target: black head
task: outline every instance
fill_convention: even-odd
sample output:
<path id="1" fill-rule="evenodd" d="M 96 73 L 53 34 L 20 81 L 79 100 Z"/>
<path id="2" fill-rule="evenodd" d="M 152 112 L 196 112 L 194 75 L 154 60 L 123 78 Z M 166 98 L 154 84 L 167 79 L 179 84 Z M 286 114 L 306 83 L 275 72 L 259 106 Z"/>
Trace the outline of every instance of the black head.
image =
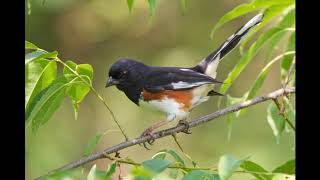
<path id="1" fill-rule="evenodd" d="M 112 65 L 109 71 L 108 76 L 109 78 L 106 84 L 106 87 L 111 87 L 109 86 L 115 85 L 120 89 L 122 90 L 131 86 L 135 86 L 136 85 L 138 80 L 139 80 L 143 77 L 142 73 L 146 71 L 147 67 L 146 65 L 137 61 L 128 59 L 120 59 Z"/>

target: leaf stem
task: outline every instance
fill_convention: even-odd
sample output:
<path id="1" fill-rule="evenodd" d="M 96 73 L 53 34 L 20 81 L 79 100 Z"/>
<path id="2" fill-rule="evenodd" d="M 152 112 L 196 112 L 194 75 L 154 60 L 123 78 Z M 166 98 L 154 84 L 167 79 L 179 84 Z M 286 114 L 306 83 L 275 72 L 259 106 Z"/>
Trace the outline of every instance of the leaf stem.
<path id="1" fill-rule="evenodd" d="M 214 168 L 204 167 L 205 168 L 197 167 L 186 167 L 174 165 L 171 165 L 167 167 L 171 169 L 180 169 L 189 171 L 194 170 L 204 170 L 218 172 L 218 168 Z M 142 163 L 139 163 L 132 160 L 127 160 L 119 158 L 113 157 L 107 154 L 104 154 L 105 158 L 109 159 L 110 160 L 115 161 L 119 163 L 131 165 L 138 166 L 142 166 Z M 264 175 L 268 175 L 285 174 L 283 173 L 265 172 L 248 171 L 246 170 L 236 170 L 235 173 L 259 174 Z"/>
<path id="2" fill-rule="evenodd" d="M 62 64 L 62 65 L 66 67 L 79 78 L 88 86 L 89 86 L 92 91 L 97 98 L 101 101 L 110 113 L 114 121 L 117 125 L 119 128 L 121 132 L 125 138 L 126 141 L 129 140 L 129 139 L 124 130 L 121 126 L 117 119 L 116 118 L 113 112 L 110 108 L 109 106 L 102 96 L 98 93 L 94 87 L 85 80 L 75 71 L 60 59 L 58 57 L 54 60 L 56 61 Z"/>
<path id="3" fill-rule="evenodd" d="M 283 109 L 277 98 L 276 98 L 274 99 L 273 100 L 279 110 L 280 114 L 285 120 L 294 131 L 296 131 L 295 127 L 292 123 L 288 118 L 286 113 L 284 109 L 283 110 L 284 106 L 283 107 Z"/>
<path id="4" fill-rule="evenodd" d="M 178 146 L 181 151 L 184 155 L 194 166 L 195 168 L 197 165 L 193 159 L 187 154 L 185 152 L 182 147 L 177 138 L 177 136 L 178 135 L 174 134 L 172 136 L 175 142 Z"/>

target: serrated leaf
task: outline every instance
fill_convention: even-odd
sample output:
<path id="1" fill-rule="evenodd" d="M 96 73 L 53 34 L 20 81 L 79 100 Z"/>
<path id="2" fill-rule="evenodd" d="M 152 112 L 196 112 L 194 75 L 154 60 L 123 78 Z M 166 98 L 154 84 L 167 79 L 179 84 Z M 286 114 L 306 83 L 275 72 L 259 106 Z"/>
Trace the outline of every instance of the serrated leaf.
<path id="1" fill-rule="evenodd" d="M 31 49 L 36 50 L 41 48 L 38 47 L 34 44 L 28 41 L 25 41 L 25 49 Z M 30 0 L 27 1 L 29 2 Z"/>
<path id="2" fill-rule="evenodd" d="M 127 4 L 129 9 L 130 14 L 132 12 L 134 0 L 127 0 Z"/>
<path id="3" fill-rule="evenodd" d="M 245 160 L 247 161 L 245 161 L 239 166 L 243 169 L 247 171 L 250 171 L 250 174 L 257 178 L 259 180 L 270 180 L 272 179 L 272 175 L 258 174 L 261 173 L 268 172 L 268 171 L 264 169 L 264 168 L 257 164 L 251 161 Z M 258 173 L 255 173 L 256 172 Z"/>
<path id="4" fill-rule="evenodd" d="M 40 126 L 45 124 L 51 117 L 56 110 L 58 109 L 62 102 L 64 97 L 65 97 L 65 92 L 66 84 L 63 79 L 60 78 L 56 80 L 46 88 L 38 93 L 32 100 L 30 104 L 26 110 L 25 116 L 27 124 L 30 122 L 32 123 L 32 132 L 36 132 Z"/>
<path id="5" fill-rule="evenodd" d="M 287 75 L 293 60 L 294 55 L 290 55 L 292 56 L 288 56 L 284 57 L 281 63 L 281 80 L 284 81 L 285 81 Z M 295 50 L 295 31 L 294 34 L 293 32 L 289 38 L 287 46 L 286 51 L 290 51 Z"/>
<path id="6" fill-rule="evenodd" d="M 242 55 L 244 47 L 254 35 L 255 33 L 265 26 L 272 20 L 277 16 L 279 15 L 288 9 L 291 9 L 292 5 L 288 6 L 288 4 L 282 4 L 278 5 L 275 5 L 268 8 L 262 13 L 264 13 L 264 17 L 261 23 L 249 32 L 248 33 L 247 37 L 241 42 L 239 46 L 240 52 Z M 283 28 L 284 27 L 278 26 L 275 27 L 279 28 Z"/>
<path id="7" fill-rule="evenodd" d="M 198 170 L 194 170 L 192 171 L 185 176 L 184 175 L 183 180 L 220 180 L 220 179 L 219 175 L 215 174 L 213 174 L 213 173 L 209 171 Z"/>
<path id="8" fill-rule="evenodd" d="M 240 167 L 240 166 L 243 162 L 246 159 L 238 160 L 233 156 L 231 155 L 224 155 L 219 159 L 218 168 L 219 176 L 221 180 L 225 180 L 229 179 L 235 170 Z"/>
<path id="9" fill-rule="evenodd" d="M 153 17 L 155 13 L 156 4 L 156 0 L 148 0 L 149 8 L 150 16 L 152 16 Z"/>
<path id="10" fill-rule="evenodd" d="M 276 138 L 276 142 L 279 143 L 281 134 L 283 131 L 285 127 L 285 121 L 283 117 L 279 114 L 279 110 L 278 109 L 274 103 L 270 103 L 267 110 L 267 120 L 272 130 L 274 135 Z"/>
<path id="11" fill-rule="evenodd" d="M 47 52 L 42 50 L 37 50 L 35 51 L 34 51 L 30 53 L 28 53 L 25 57 L 25 65 L 27 65 L 27 64 L 32 62 L 33 61 L 40 59 L 53 59 L 57 58 L 58 54 L 58 52 L 56 51 L 51 52 Z"/>
<path id="12" fill-rule="evenodd" d="M 225 15 L 221 17 L 212 30 L 211 33 L 210 37 L 213 38 L 213 36 L 217 29 L 223 25 L 224 24 L 234 19 L 250 12 L 256 11 L 258 10 L 265 9 L 273 5 L 290 4 L 294 3 L 294 1 L 292 0 L 280 0 L 282 1 L 276 0 L 267 0 L 269 1 L 261 0 L 253 0 L 253 1 L 247 4 L 242 4 L 236 7 L 230 11 L 225 14 Z"/>
<path id="13" fill-rule="evenodd" d="M 93 69 L 91 65 L 87 64 L 77 64 L 71 61 L 66 61 L 65 63 L 66 65 L 63 70 L 63 73 L 65 77 L 69 82 L 74 82 L 67 88 L 66 92 L 67 94 L 71 99 L 73 104 L 75 115 L 75 119 L 77 119 L 78 109 L 79 109 L 79 105 L 89 92 L 91 87 L 87 85 L 90 84 L 93 77 Z M 75 73 L 79 73 L 77 74 L 83 78 L 79 78 Z"/>
<path id="14" fill-rule="evenodd" d="M 151 160 L 147 160 L 143 162 L 142 161 L 142 166 L 147 169 L 155 173 L 156 174 L 160 173 L 166 169 L 171 163 L 171 161 L 163 159 L 164 160 L 160 159 L 153 159 Z"/>
<path id="15" fill-rule="evenodd" d="M 233 82 L 239 75 L 253 58 L 259 51 L 266 42 L 274 36 L 283 31 L 285 31 L 285 29 L 277 28 L 274 28 L 270 29 L 261 35 L 259 37 L 257 41 L 252 44 L 248 51 L 244 54 L 236 65 L 230 73 L 229 73 L 227 78 L 221 86 L 219 92 L 223 94 L 225 94 L 228 89 L 229 89 Z"/>
<path id="16" fill-rule="evenodd" d="M 291 159 L 293 160 L 290 160 L 281 165 L 272 171 L 274 173 L 282 173 L 292 175 L 290 174 L 295 174 L 295 159 Z"/>
<path id="17" fill-rule="evenodd" d="M 34 97 L 34 96 L 47 87 L 55 80 L 57 72 L 57 66 L 56 62 L 43 59 L 39 59 L 35 61 L 26 65 L 25 66 L 25 106 L 26 110 L 27 108 Z"/>
<path id="18" fill-rule="evenodd" d="M 103 135 L 103 133 L 100 133 L 96 134 L 93 138 L 92 137 L 89 141 L 85 149 L 84 154 L 86 156 L 90 155 L 96 147 L 99 141 Z"/>

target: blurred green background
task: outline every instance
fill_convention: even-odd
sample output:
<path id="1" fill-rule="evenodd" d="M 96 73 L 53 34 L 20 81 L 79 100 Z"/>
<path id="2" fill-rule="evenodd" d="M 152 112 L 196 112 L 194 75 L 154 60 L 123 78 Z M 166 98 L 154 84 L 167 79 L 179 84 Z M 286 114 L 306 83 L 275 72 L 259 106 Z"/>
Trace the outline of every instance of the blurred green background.
<path id="1" fill-rule="evenodd" d="M 125 0 L 46 0 L 43 6 L 41 0 L 31 0 L 32 10 L 31 15 L 26 15 L 25 34 L 27 40 L 48 51 L 58 50 L 61 60 L 72 60 L 78 63 L 90 63 L 94 69 L 93 85 L 106 99 L 119 121 L 131 138 L 139 136 L 145 128 L 166 116 L 143 110 L 127 99 L 125 95 L 114 87 L 106 89 L 104 88 L 109 67 L 120 57 L 127 57 L 140 60 L 149 65 L 168 66 L 181 66 L 186 67 L 193 66 L 218 46 L 239 27 L 251 18 L 254 14 L 246 15 L 225 25 L 218 31 L 213 39 L 209 38 L 210 31 L 220 17 L 237 5 L 246 2 L 242 0 L 237 1 L 229 0 L 205 0 L 199 1 L 189 0 L 187 12 L 183 15 L 179 1 L 165 0 L 157 1 L 155 17 L 150 18 L 146 0 L 135 0 L 132 14 L 130 14 Z M 244 116 L 234 121 L 231 139 L 227 139 L 228 129 L 226 117 L 222 117 L 213 121 L 192 129 L 192 135 L 179 134 L 178 137 L 186 152 L 202 167 L 213 167 L 217 165 L 220 156 L 227 153 L 232 154 L 239 158 L 251 156 L 250 160 L 256 162 L 269 170 L 294 157 L 294 138 L 292 133 L 284 133 L 278 145 L 275 140 L 266 118 L 266 108 L 269 103 L 267 102 L 250 108 Z M 31 134 L 29 128 L 26 132 L 26 166 L 25 173 L 26 179 L 32 179 L 64 164 L 82 157 L 87 143 L 96 133 L 108 130 L 118 130 L 110 115 L 102 104 L 93 94 L 89 93 L 80 106 L 78 119 L 74 121 L 73 110 L 70 100 L 66 99 L 62 107 L 57 111 L 49 122 L 39 129 L 36 135 Z M 246 92 L 255 79 L 265 62 L 265 54 L 262 50 L 253 60 L 232 86 L 228 94 L 238 97 Z M 122 158 L 128 156 L 139 162 L 150 158 L 158 151 L 165 148 L 179 150 L 171 137 L 167 137 L 156 141 L 151 150 L 146 150 L 142 147 L 136 146 L 121 151 Z M 224 58 L 219 67 L 217 79 L 221 80 L 225 79 L 240 57 L 239 50 L 237 49 Z M 271 70 L 259 94 L 269 92 L 281 87 L 278 63 Z M 193 111 L 190 118 L 198 117 L 217 110 L 217 97 L 213 97 Z M 98 151 L 123 141 L 123 137 L 120 132 L 111 132 L 104 136 L 95 151 Z M 104 169 L 110 160 L 97 160 L 97 164 L 99 169 Z M 252 176 L 241 174 L 233 175 L 232 179 L 248 179 Z M 129 172 L 132 167 L 126 165 L 124 175 Z M 87 164 L 85 168 L 90 169 L 93 164 Z M 283 48 L 280 43 L 278 53 Z"/>

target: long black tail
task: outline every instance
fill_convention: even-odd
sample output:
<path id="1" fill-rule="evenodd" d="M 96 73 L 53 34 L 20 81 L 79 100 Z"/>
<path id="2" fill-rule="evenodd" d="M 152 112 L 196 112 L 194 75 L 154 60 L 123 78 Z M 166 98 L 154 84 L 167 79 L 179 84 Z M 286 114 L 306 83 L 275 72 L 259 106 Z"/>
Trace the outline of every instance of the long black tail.
<path id="1" fill-rule="evenodd" d="M 261 21 L 263 17 L 263 16 L 262 12 L 254 17 L 244 25 L 240 28 L 223 43 L 220 47 L 210 54 L 204 59 L 196 66 L 193 69 L 198 71 L 199 72 L 206 74 L 214 78 L 216 77 L 216 70 L 218 65 L 220 61 L 223 57 L 234 49 L 246 36 L 249 31 L 249 30 L 258 25 Z"/>

